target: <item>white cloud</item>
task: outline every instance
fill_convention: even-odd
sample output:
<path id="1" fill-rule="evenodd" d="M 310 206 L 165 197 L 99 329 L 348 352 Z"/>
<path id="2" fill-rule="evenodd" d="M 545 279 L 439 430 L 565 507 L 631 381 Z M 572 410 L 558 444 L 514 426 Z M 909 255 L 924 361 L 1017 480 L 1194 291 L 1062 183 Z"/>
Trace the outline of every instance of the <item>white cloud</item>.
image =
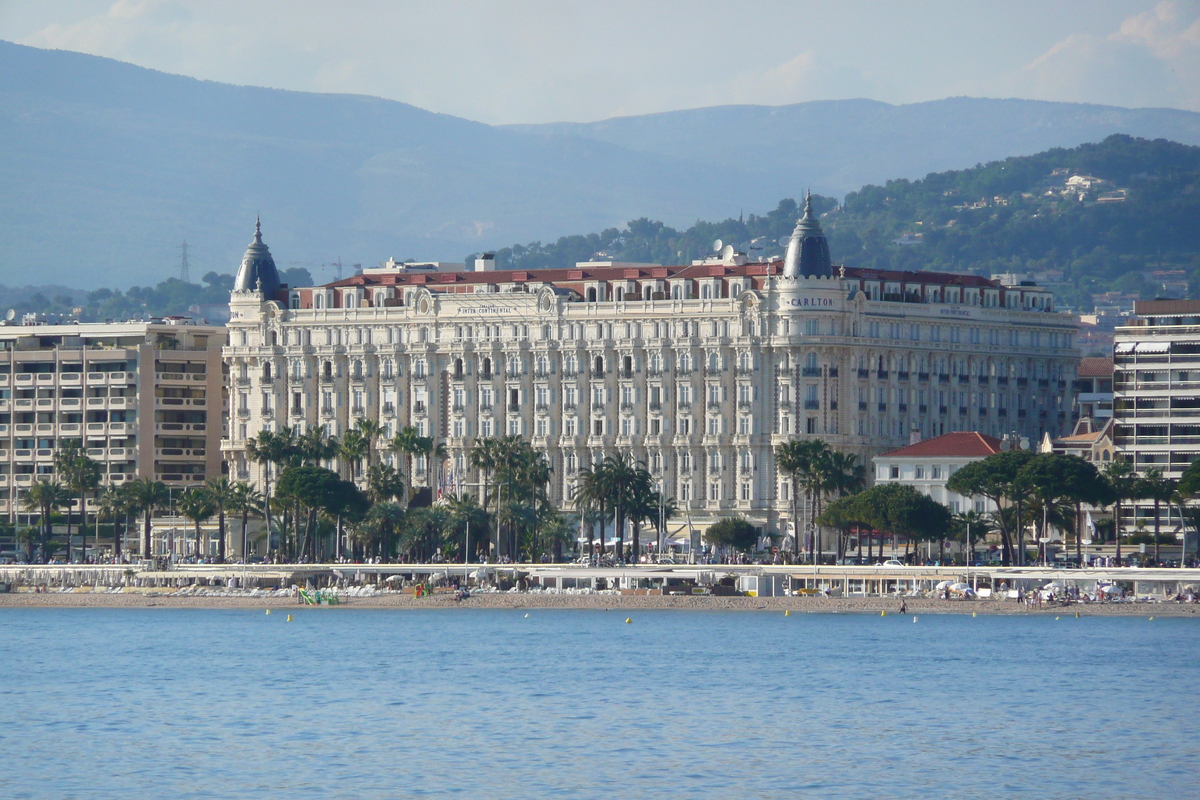
<path id="1" fill-rule="evenodd" d="M 1184 14 L 1179 2 L 1159 2 L 1151 9 L 1125 18 L 1115 31 L 1106 34 L 1074 33 L 1061 39 L 1021 69 L 1004 77 L 999 83 L 1012 94 L 1041 99 L 1092 102 L 1143 107 L 1152 106 L 1177 107 L 1200 111 L 1200 13 Z"/>

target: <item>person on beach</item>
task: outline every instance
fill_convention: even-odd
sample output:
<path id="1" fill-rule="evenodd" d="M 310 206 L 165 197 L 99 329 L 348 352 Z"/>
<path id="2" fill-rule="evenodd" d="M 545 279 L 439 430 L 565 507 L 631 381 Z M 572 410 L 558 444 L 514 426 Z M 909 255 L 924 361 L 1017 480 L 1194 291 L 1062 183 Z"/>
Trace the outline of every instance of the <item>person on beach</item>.
<path id="1" fill-rule="evenodd" d="M 903 615 L 907 613 L 907 609 L 906 602 L 902 599 L 901 603 L 899 607 L 899 611 L 898 613 Z"/>

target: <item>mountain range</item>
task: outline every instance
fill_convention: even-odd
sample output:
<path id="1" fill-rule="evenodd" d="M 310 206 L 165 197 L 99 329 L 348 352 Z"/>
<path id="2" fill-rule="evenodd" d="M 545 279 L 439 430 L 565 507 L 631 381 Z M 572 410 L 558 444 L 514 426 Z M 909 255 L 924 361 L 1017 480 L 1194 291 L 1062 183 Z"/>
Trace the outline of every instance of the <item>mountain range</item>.
<path id="1" fill-rule="evenodd" d="M 279 266 L 308 266 L 316 279 L 332 279 L 331 261 L 369 264 L 391 258 L 460 260 L 472 252 L 623 225 L 630 219 L 650 218 L 674 225 L 768 210 L 806 190 L 841 197 L 866 185 L 1102 139 L 1113 132 L 1200 145 L 1200 114 L 1166 109 L 1126 109 L 1076 104 L 961 98 L 899 106 L 865 100 L 698 109 L 577 124 L 491 126 L 378 98 L 236 86 L 171 75 L 104 58 L 0 43 L 0 284 L 57 283 L 85 288 L 156 281 L 179 272 L 179 242 L 189 241 L 193 274 L 235 270 L 258 213 Z"/>

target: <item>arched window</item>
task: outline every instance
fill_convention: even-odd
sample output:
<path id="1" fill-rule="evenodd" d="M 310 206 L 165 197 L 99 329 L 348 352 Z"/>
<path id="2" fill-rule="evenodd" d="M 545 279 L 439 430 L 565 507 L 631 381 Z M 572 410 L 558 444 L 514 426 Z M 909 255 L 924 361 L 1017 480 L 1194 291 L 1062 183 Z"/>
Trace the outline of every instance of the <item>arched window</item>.
<path id="1" fill-rule="evenodd" d="M 318 293 L 315 297 L 315 307 L 318 309 L 324 309 L 324 294 Z"/>
<path id="2" fill-rule="evenodd" d="M 455 358 L 453 370 L 454 370 L 454 376 L 457 378 L 461 378 L 463 375 L 463 362 L 461 358 Z"/>
<path id="3" fill-rule="evenodd" d="M 710 287 L 706 284 L 701 287 L 701 299 L 710 299 Z"/>
<path id="4" fill-rule="evenodd" d="M 709 369 L 711 372 L 715 372 L 719 371 L 720 365 L 719 357 L 716 353 L 712 353 L 709 357 Z"/>
<path id="5" fill-rule="evenodd" d="M 682 286 L 676 284 L 672 289 L 672 298 L 678 300 L 683 298 Z"/>
<path id="6" fill-rule="evenodd" d="M 492 363 L 491 359 L 485 357 L 483 361 L 483 376 L 490 379 L 492 372 Z"/>
<path id="7" fill-rule="evenodd" d="M 624 300 L 625 292 L 624 288 L 618 287 L 615 291 L 615 298 L 618 302 Z"/>
<path id="8" fill-rule="evenodd" d="M 633 367 L 633 360 L 631 356 L 625 355 L 623 361 L 623 370 L 626 378 L 632 375 Z"/>
<path id="9" fill-rule="evenodd" d="M 265 362 L 263 368 L 262 377 L 264 381 L 268 381 L 272 380 L 272 371 L 270 362 Z"/>
<path id="10" fill-rule="evenodd" d="M 587 302 L 597 302 L 597 293 L 595 287 L 588 287 L 586 296 Z"/>
<path id="11" fill-rule="evenodd" d="M 651 286 L 645 286 L 643 289 L 643 300 L 647 301 L 651 300 L 653 296 Z"/>

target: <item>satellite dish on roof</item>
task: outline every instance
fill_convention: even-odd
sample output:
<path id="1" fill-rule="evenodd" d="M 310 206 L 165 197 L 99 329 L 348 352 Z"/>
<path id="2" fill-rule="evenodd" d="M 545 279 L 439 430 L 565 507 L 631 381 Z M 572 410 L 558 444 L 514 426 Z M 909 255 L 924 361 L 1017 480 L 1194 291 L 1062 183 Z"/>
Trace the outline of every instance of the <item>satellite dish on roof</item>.
<path id="1" fill-rule="evenodd" d="M 7 321 L 12 321 L 15 319 L 16 313 L 15 309 L 10 308 L 6 313 L 5 317 Z"/>
<path id="2" fill-rule="evenodd" d="M 717 253 L 721 252 L 723 245 L 723 241 L 718 238 L 713 242 L 712 247 L 713 252 Z"/>
<path id="3" fill-rule="evenodd" d="M 725 245 L 721 252 L 722 259 L 726 260 L 730 259 L 734 256 L 735 252 L 735 248 L 731 245 Z"/>

